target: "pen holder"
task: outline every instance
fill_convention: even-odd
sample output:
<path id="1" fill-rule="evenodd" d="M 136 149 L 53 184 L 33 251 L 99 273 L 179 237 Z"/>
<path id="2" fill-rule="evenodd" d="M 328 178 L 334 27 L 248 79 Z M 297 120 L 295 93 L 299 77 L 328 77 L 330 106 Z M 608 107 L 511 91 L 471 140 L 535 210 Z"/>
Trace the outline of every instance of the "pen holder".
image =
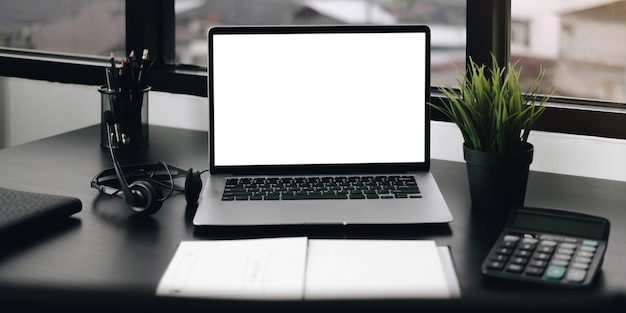
<path id="1" fill-rule="evenodd" d="M 101 95 L 101 146 L 105 148 L 109 148 L 108 133 L 105 118 L 105 112 L 110 111 L 113 118 L 112 137 L 112 147 L 116 149 L 137 148 L 145 146 L 149 144 L 148 119 L 148 94 L 151 89 L 150 86 L 137 91 L 120 91 L 110 90 L 105 86 L 101 86 L 98 90 Z"/>

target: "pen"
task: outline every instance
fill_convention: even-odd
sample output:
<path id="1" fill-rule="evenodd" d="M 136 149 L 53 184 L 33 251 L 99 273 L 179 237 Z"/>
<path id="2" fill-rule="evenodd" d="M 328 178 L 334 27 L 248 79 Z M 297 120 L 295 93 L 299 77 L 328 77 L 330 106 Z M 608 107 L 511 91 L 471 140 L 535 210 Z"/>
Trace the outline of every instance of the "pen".
<path id="1" fill-rule="evenodd" d="M 114 92 L 112 78 L 112 73 L 116 71 L 113 70 L 112 72 L 111 68 L 107 68 L 105 69 L 107 84 L 107 90 L 111 92 Z M 117 106 L 117 96 L 113 93 L 110 95 L 111 99 L 111 111 L 114 119 L 115 121 L 116 111 L 118 111 Z"/>
<path id="2" fill-rule="evenodd" d="M 133 88 L 133 86 L 135 86 L 136 81 L 135 70 L 136 62 L 136 58 L 134 50 L 132 50 L 129 55 L 129 62 L 131 75 L 131 79 L 129 87 Z"/>
<path id="3" fill-rule="evenodd" d="M 110 61 L 111 65 L 110 70 L 110 82 L 109 89 L 111 90 L 118 91 L 119 89 L 119 80 L 118 73 L 116 69 L 116 65 L 115 61 L 114 54 L 112 51 L 110 54 Z"/>
<path id="4" fill-rule="evenodd" d="M 131 61 L 129 57 L 125 57 L 122 61 L 122 67 L 120 70 L 120 76 L 122 76 L 122 87 L 123 91 L 131 91 L 133 88 L 132 81 L 134 77 L 133 72 Z"/>
<path id="5" fill-rule="evenodd" d="M 143 88 L 144 86 L 144 74 L 143 76 L 146 61 L 148 60 L 148 49 L 143 49 L 142 57 L 140 66 L 139 70 L 138 79 L 138 86 L 139 88 Z"/>
<path id="6" fill-rule="evenodd" d="M 117 142 L 120 143 L 120 132 L 119 123 L 117 123 L 117 112 L 119 111 L 118 106 L 118 100 L 117 95 L 114 93 L 110 95 L 111 97 L 111 110 L 114 122 L 114 134 Z M 108 91 L 114 92 L 118 91 L 117 88 L 117 83 L 115 82 L 117 73 L 116 69 L 114 65 L 114 60 L 115 59 L 111 58 L 112 67 L 107 67 L 105 70 Z"/>
<path id="7" fill-rule="evenodd" d="M 107 88 L 110 91 L 112 91 L 112 73 L 111 68 L 106 68 L 105 71 L 106 76 Z"/>

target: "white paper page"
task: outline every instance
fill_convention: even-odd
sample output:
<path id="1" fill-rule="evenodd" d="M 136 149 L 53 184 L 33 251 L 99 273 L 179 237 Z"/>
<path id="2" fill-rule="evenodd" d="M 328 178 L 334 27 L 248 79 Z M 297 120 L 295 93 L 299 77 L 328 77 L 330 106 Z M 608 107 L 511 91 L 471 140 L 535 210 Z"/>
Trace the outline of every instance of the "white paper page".
<path id="1" fill-rule="evenodd" d="M 447 246 L 439 246 L 437 247 L 444 271 L 447 279 L 448 287 L 450 294 L 450 298 L 461 298 L 461 291 L 457 276 L 455 267 L 451 257 L 450 248 Z"/>
<path id="2" fill-rule="evenodd" d="M 307 250 L 307 237 L 290 237 L 283 238 L 228 240 L 182 241 L 177 249 L 157 288 L 157 295 L 199 297 L 251 299 L 302 299 L 303 295 L 305 266 Z"/>
<path id="3" fill-rule="evenodd" d="M 305 287 L 305 299 L 374 298 L 447 298 L 451 296 L 447 280 L 435 241 L 405 240 L 345 240 L 310 239 L 309 244 L 309 251 L 307 261 L 307 271 Z"/>

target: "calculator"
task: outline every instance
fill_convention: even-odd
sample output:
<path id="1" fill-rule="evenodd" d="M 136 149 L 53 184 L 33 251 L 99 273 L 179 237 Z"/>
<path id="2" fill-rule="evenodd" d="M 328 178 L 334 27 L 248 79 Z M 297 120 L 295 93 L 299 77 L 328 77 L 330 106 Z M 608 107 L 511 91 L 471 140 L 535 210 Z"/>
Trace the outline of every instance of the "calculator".
<path id="1" fill-rule="evenodd" d="M 483 275 L 509 280 L 548 285 L 555 285 L 567 287 L 582 287 L 591 284 L 601 267 L 607 246 L 610 227 L 609 221 L 605 218 L 592 215 L 568 211 L 543 208 L 527 207 L 521 207 L 512 210 L 508 218 L 504 229 L 482 264 L 481 270 Z"/>

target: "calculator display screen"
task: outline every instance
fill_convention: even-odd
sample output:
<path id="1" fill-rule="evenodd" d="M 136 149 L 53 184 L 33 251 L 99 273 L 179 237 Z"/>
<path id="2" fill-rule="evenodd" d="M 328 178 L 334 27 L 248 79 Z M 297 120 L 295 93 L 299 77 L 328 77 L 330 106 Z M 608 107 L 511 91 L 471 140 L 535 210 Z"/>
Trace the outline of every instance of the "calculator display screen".
<path id="1" fill-rule="evenodd" d="M 539 214 L 531 212 L 518 211 L 514 218 L 512 226 L 522 228 L 549 231 L 552 233 L 557 233 L 596 239 L 602 239 L 604 234 L 606 225 L 603 221 L 598 221 L 590 219 L 579 218 L 571 216 L 544 214 Z"/>

